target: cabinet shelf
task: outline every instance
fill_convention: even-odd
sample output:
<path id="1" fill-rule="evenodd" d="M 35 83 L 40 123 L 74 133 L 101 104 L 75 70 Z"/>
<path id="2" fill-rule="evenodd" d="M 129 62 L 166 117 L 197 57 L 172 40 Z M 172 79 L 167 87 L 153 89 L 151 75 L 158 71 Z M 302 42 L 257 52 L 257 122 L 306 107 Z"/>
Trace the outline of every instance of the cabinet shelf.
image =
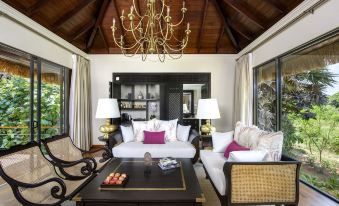
<path id="1" fill-rule="evenodd" d="M 160 99 L 117 99 L 120 101 L 132 101 L 139 102 L 154 101 L 160 101 Z"/>
<path id="2" fill-rule="evenodd" d="M 146 108 L 121 108 L 121 110 L 132 111 L 146 111 Z"/>

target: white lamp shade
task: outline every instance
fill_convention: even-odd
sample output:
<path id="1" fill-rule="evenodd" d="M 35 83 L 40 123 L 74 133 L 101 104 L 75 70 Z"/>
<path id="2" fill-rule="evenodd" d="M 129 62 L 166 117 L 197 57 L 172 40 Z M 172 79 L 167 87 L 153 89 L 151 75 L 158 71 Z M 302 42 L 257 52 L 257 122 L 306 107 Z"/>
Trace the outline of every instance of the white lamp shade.
<path id="1" fill-rule="evenodd" d="M 96 118 L 116 118 L 120 117 L 120 113 L 118 105 L 117 99 L 103 98 L 101 99 L 99 99 L 98 102 L 96 113 Z"/>
<path id="2" fill-rule="evenodd" d="M 195 116 L 199 119 L 219 119 L 220 117 L 220 115 L 217 100 L 215 99 L 199 99 L 198 103 L 197 116 Z"/>

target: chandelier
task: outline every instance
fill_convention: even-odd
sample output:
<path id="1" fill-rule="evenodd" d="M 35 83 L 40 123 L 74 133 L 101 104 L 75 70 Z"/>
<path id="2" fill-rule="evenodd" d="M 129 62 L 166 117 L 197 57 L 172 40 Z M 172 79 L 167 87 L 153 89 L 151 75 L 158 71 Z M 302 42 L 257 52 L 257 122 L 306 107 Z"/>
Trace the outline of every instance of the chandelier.
<path id="1" fill-rule="evenodd" d="M 130 8 L 130 12 L 127 16 L 129 21 L 126 28 L 125 23 L 125 17 L 123 9 L 120 17 L 122 30 L 122 35 L 118 39 L 115 34 L 117 28 L 115 18 L 113 20 L 112 31 L 114 42 L 121 50 L 124 55 L 128 57 L 131 57 L 137 54 L 141 54 L 142 61 L 146 61 L 148 55 L 151 54 L 157 55 L 160 62 L 164 62 L 167 55 L 170 59 L 179 59 L 183 54 L 183 52 L 187 45 L 190 32 L 190 25 L 188 22 L 186 29 L 181 31 L 181 37 L 176 37 L 175 33 L 175 29 L 178 29 L 180 25 L 184 24 L 185 14 L 187 11 L 184 0 L 181 10 L 182 16 L 180 21 L 173 23 L 170 14 L 170 7 L 166 5 L 165 0 L 159 0 L 160 5 L 160 9 L 156 10 L 156 0 L 147 0 L 147 9 L 143 16 L 136 8 L 135 0 L 133 0 L 133 4 Z M 132 38 L 129 38 L 126 42 L 126 35 L 129 33 Z M 132 42 L 129 41 L 133 38 Z"/>

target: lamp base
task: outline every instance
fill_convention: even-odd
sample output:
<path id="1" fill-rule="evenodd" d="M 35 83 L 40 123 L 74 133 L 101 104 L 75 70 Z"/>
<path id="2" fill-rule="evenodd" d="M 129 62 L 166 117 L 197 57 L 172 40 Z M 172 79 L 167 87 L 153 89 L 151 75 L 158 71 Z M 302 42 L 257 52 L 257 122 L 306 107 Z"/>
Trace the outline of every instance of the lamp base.
<path id="1" fill-rule="evenodd" d="M 115 132 L 113 131 L 117 130 L 118 127 L 116 125 L 112 124 L 110 124 L 110 119 L 106 119 L 105 124 L 100 126 L 99 129 L 100 132 L 104 134 L 104 136 L 103 134 L 104 139 L 108 139 L 110 133 Z"/>
<path id="2" fill-rule="evenodd" d="M 201 132 L 207 135 L 211 135 L 212 132 L 216 131 L 216 128 L 211 125 L 211 121 L 210 120 L 206 120 L 206 123 L 205 124 L 201 126 L 200 131 L 201 129 Z"/>

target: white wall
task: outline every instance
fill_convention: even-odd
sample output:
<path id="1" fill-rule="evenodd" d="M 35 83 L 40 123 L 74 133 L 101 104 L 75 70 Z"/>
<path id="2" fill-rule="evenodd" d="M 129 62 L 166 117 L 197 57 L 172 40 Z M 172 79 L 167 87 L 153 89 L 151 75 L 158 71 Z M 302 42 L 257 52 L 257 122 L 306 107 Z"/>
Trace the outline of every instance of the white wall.
<path id="1" fill-rule="evenodd" d="M 88 55 L 91 62 L 92 106 L 92 114 L 93 144 L 100 144 L 97 137 L 101 135 L 98 129 L 100 125 L 104 123 L 105 120 L 95 119 L 95 115 L 98 99 L 101 98 L 108 97 L 109 93 L 109 81 L 112 81 L 112 73 L 115 72 L 190 72 L 194 73 L 205 72 L 211 72 L 211 96 L 218 99 L 219 107 L 222 119 L 218 120 L 214 120 L 213 123 L 216 127 L 218 131 L 227 131 L 232 129 L 232 123 L 234 77 L 235 61 L 236 55 L 184 55 L 181 59 L 172 61 L 168 60 L 164 63 L 145 61 L 147 62 L 142 62 L 140 58 L 130 58 L 119 55 Z"/>
<path id="2" fill-rule="evenodd" d="M 339 0 L 330 0 L 315 10 L 313 14 L 309 14 L 285 30 L 281 33 L 270 40 L 253 51 L 253 65 L 256 66 L 262 63 L 294 48 L 336 28 L 339 26 Z"/>
<path id="3" fill-rule="evenodd" d="M 0 35 L 0 42 L 13 47 L 46 59 L 59 64 L 67 67 L 72 68 L 72 53 L 51 42 L 26 28 L 13 21 L 5 16 L 0 16 L 0 26 L 1 30 Z"/>

